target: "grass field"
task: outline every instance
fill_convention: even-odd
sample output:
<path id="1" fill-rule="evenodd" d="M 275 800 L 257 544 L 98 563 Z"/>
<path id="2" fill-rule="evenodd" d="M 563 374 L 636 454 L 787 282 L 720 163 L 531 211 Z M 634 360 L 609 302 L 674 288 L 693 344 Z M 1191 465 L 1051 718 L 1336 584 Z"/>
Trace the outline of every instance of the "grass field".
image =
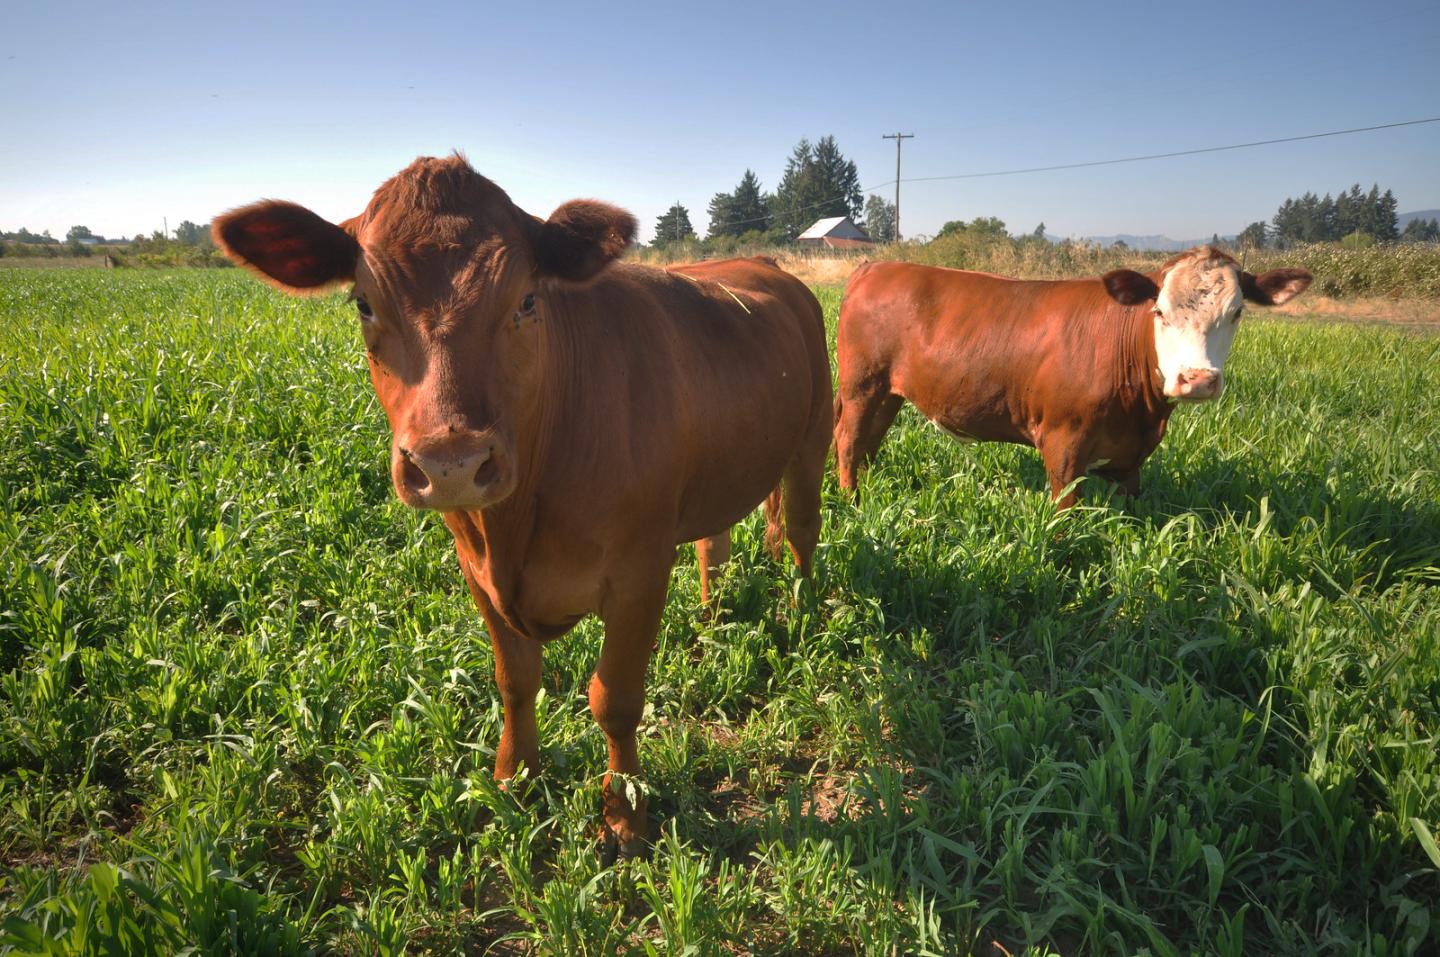
<path id="1" fill-rule="evenodd" d="M 464 591 L 444 525 L 395 502 L 386 474 L 388 432 L 368 381 L 352 310 L 337 300 L 288 301 L 234 270 L 189 273 L 31 270 L 0 274 L 0 949 L 53 954 L 400 952 L 939 954 L 1426 954 L 1440 949 L 1440 336 L 1247 317 L 1218 403 L 1178 411 L 1131 504 L 1096 489 L 1074 513 L 1055 515 L 1036 454 L 1016 447 L 952 445 L 907 409 L 854 508 L 829 483 L 814 588 L 765 558 L 758 514 L 740 527 L 722 622 L 701 618 L 693 555 L 678 564 L 653 666 L 641 747 L 657 840 L 652 857 L 602 869 L 595 850 L 605 746 L 585 704 L 601 631 L 592 620 L 548 648 L 540 711 L 544 772 L 525 793 L 499 791 L 489 774 L 501 722 L 489 643 Z M 840 293 L 819 290 L 832 325 Z"/>

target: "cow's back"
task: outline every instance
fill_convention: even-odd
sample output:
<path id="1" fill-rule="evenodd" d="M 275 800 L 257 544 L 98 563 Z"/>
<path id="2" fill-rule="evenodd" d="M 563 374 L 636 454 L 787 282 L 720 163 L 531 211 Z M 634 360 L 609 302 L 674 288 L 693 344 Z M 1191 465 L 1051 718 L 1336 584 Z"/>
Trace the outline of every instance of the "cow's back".
<path id="1" fill-rule="evenodd" d="M 689 317 L 709 333 L 697 339 L 696 368 L 704 371 L 694 382 L 702 393 L 692 422 L 700 435 L 684 510 L 684 535 L 703 536 L 732 525 L 775 486 L 775 480 L 808 435 L 828 435 L 831 395 L 831 375 L 822 308 L 809 288 L 769 260 L 761 257 L 694 264 L 671 270 L 682 282 L 699 286 L 710 307 Z M 731 499 L 751 501 L 750 505 L 730 504 Z"/>
<path id="2" fill-rule="evenodd" d="M 595 452 L 612 463 L 600 469 L 622 477 L 615 494 L 643 505 L 675 510 L 678 542 L 718 533 L 748 513 L 775 485 L 817 413 L 828 418 L 831 387 L 823 321 L 818 301 L 800 281 L 763 260 L 730 260 L 662 270 L 625 264 L 613 267 L 584 292 L 585 307 L 594 311 L 593 320 L 575 323 L 577 356 L 587 367 L 585 389 L 596 401 L 578 429 L 608 436 L 606 443 L 620 447 Z"/>
<path id="3" fill-rule="evenodd" d="M 1035 406 L 1047 382 L 1071 375 L 1066 370 L 1093 359 L 1074 322 L 1078 308 L 1088 307 L 1089 292 L 1070 282 L 1027 282 L 987 274 L 902 263 L 876 263 L 859 270 L 847 288 L 838 330 L 837 353 L 842 388 L 884 389 L 913 403 L 923 414 L 951 432 L 980 439 L 1030 442 L 1029 423 L 1043 412 Z"/>

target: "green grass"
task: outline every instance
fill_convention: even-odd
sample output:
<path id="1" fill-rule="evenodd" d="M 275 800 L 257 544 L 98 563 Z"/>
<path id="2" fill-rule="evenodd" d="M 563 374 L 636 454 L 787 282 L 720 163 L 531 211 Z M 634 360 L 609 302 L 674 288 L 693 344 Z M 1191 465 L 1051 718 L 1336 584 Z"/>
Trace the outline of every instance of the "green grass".
<path id="1" fill-rule="evenodd" d="M 662 953 L 976 953 L 1237 954 L 1423 954 L 1440 941 L 1440 409 L 1440 340 L 1379 329 L 1246 320 L 1218 404 L 1179 410 L 1133 504 L 1094 490 L 1074 513 L 1056 516 L 1032 450 L 951 444 L 908 410 L 890 436 L 856 510 L 829 483 L 815 588 L 765 559 L 758 515 L 740 526 L 722 623 L 702 620 L 693 559 L 678 565 L 651 674 L 641 750 L 658 840 L 652 858 L 603 869 L 595 852 L 605 748 L 584 694 L 602 632 L 593 620 L 548 648 L 540 711 L 544 772 L 526 792 L 499 790 L 488 774 L 501 723 L 490 650 L 440 521 L 399 507 L 387 485 L 387 429 L 368 382 L 352 312 L 337 299 L 288 301 L 235 271 L 0 273 L 0 910 L 0 947 L 19 953 L 417 952 Z M 820 290 L 832 323 L 839 292 Z"/>

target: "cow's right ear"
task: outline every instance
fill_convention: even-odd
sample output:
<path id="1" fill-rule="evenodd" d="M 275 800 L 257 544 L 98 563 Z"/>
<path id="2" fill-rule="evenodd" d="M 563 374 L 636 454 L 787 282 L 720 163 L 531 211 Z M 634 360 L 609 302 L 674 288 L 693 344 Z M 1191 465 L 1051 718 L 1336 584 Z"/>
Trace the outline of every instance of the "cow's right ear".
<path id="1" fill-rule="evenodd" d="M 582 283 L 593 277 L 624 252 L 635 236 L 637 223 L 631 214 L 614 206 L 593 200 L 573 200 L 558 207 L 546 221 L 536 223 L 533 239 L 538 268 L 542 274 Z"/>
<path id="2" fill-rule="evenodd" d="M 1102 278 L 1102 282 L 1108 294 L 1120 304 L 1130 306 L 1156 299 L 1161 291 L 1155 282 L 1148 277 L 1133 270 L 1121 269 L 1106 273 Z"/>
<path id="3" fill-rule="evenodd" d="M 312 294 L 354 279 L 361 248 L 351 233 L 297 204 L 270 200 L 235 209 L 216 218 L 212 227 L 212 235 L 217 246 L 230 258 L 281 290 L 294 294 Z"/>

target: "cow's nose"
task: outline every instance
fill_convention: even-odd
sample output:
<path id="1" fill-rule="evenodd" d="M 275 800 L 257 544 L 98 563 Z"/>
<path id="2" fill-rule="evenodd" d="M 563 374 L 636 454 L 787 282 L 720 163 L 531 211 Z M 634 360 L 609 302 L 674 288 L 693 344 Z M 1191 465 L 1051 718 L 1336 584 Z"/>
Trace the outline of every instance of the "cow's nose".
<path id="1" fill-rule="evenodd" d="M 1209 399 L 1218 396 L 1222 387 L 1221 373 L 1215 369 L 1181 369 L 1177 376 L 1179 397 L 1193 399 Z"/>
<path id="2" fill-rule="evenodd" d="M 443 510 L 456 510 L 482 507 L 486 502 L 488 489 L 494 484 L 497 469 L 496 444 L 492 438 L 469 435 L 447 434 L 434 440 L 421 440 L 398 448 L 393 470 L 394 483 L 403 501 L 413 507 Z"/>

